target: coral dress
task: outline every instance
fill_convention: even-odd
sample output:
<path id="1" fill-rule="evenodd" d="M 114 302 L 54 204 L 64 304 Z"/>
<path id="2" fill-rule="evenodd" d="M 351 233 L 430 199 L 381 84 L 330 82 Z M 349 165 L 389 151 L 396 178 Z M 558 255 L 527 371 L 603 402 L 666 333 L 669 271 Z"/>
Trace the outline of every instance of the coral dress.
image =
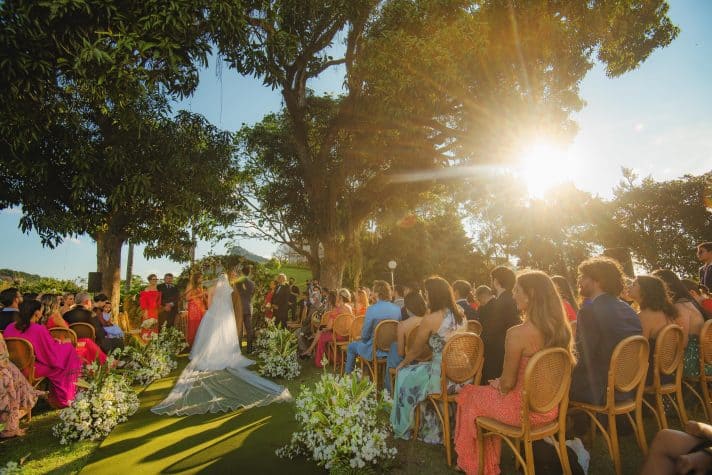
<path id="1" fill-rule="evenodd" d="M 455 437 L 455 447 L 458 457 L 457 465 L 468 474 L 476 474 L 478 470 L 478 456 L 476 419 L 481 416 L 495 419 L 509 425 L 520 425 L 524 373 L 530 357 L 521 357 L 516 386 L 505 395 L 500 394 L 499 390 L 491 386 L 480 386 L 468 385 L 461 389 L 457 401 L 457 407 Z M 501 450 L 501 439 L 494 437 L 485 438 L 484 474 L 489 475 L 496 475 L 500 473 L 499 465 Z M 558 406 L 547 413 L 530 413 L 532 425 L 537 426 L 553 421 L 558 416 Z"/>
<path id="2" fill-rule="evenodd" d="M 323 357 L 330 342 L 333 341 L 333 332 L 329 328 L 321 331 L 315 352 L 315 366 L 318 368 L 322 368 L 321 362 Z M 344 306 L 342 307 L 338 307 L 330 311 L 327 315 L 327 322 L 332 325 L 339 314 L 352 313 L 350 306 Z M 337 341 L 346 341 L 348 337 L 337 336 Z"/>
<path id="3" fill-rule="evenodd" d="M 192 346 L 199 326 L 203 316 L 206 311 L 206 292 L 201 288 L 199 289 L 192 289 L 186 294 L 187 306 L 187 330 L 186 339 L 188 344 Z"/>
<path id="4" fill-rule="evenodd" d="M 139 296 L 139 304 L 144 313 L 142 317 L 142 321 L 140 333 L 142 340 L 146 342 L 151 340 L 158 331 L 158 315 L 161 302 L 161 293 L 157 290 L 143 290 Z"/>
<path id="5" fill-rule="evenodd" d="M 34 389 L 20 371 L 9 359 L 8 350 L 2 337 L 0 335 L 0 424 L 4 424 L 4 428 L 0 433 L 0 437 L 15 436 L 19 430 L 20 410 L 29 410 L 34 406 L 41 392 Z"/>
<path id="6" fill-rule="evenodd" d="M 89 364 L 97 360 L 103 365 L 106 360 L 106 355 L 94 341 L 88 338 L 77 338 L 77 345 L 75 349 L 82 362 L 84 365 Z M 60 317 L 56 320 L 61 320 L 63 323 L 56 323 L 54 317 L 50 317 L 46 323 L 47 328 L 49 329 L 57 327 L 69 328 L 67 323 Z"/>
<path id="7" fill-rule="evenodd" d="M 274 291 L 275 290 L 269 290 L 267 294 L 266 293 L 264 302 L 265 306 L 265 309 L 264 314 L 266 319 L 272 319 L 273 317 L 273 310 L 271 306 L 271 302 L 273 297 Z"/>

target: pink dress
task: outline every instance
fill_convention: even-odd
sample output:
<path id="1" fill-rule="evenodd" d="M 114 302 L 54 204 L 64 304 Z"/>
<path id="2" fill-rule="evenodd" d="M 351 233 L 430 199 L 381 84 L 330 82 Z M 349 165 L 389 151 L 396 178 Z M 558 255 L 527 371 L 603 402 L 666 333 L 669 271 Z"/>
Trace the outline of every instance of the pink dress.
<path id="1" fill-rule="evenodd" d="M 139 299 L 140 308 L 145 311 L 145 312 L 142 318 L 142 324 L 140 334 L 143 341 L 150 341 L 158 332 L 158 314 L 161 303 L 161 293 L 157 290 L 145 290 L 140 292 Z"/>
<path id="2" fill-rule="evenodd" d="M 321 362 L 324 354 L 333 338 L 333 332 L 330 330 L 322 330 L 318 339 L 315 354 L 315 366 L 318 368 L 322 368 Z M 352 313 L 350 307 L 346 306 L 342 307 L 338 307 L 330 311 L 327 315 L 327 321 L 332 325 L 337 316 L 346 313 Z M 347 337 L 337 337 L 337 341 L 346 341 Z"/>
<path id="3" fill-rule="evenodd" d="M 476 419 L 481 416 L 498 420 L 506 424 L 515 425 L 521 425 L 521 411 L 524 374 L 529 357 L 521 357 L 516 386 L 505 395 L 501 395 L 499 391 L 491 386 L 480 386 L 468 385 L 462 388 L 457 399 L 457 407 L 455 437 L 455 449 L 458 456 L 457 465 L 468 474 L 476 474 L 478 470 L 478 456 Z M 501 439 L 494 437 L 485 438 L 484 474 L 489 475 L 496 475 L 500 473 L 499 465 L 501 450 Z M 536 426 L 553 421 L 558 416 L 558 406 L 547 413 L 537 413 L 531 414 L 531 423 Z"/>
<path id="4" fill-rule="evenodd" d="M 46 377 L 50 383 L 50 389 L 49 400 L 52 405 L 58 407 L 66 407 L 74 399 L 76 392 L 76 383 L 81 371 L 81 361 L 74 348 L 71 344 L 61 344 L 54 340 L 45 326 L 33 323 L 23 332 L 16 329 L 15 323 L 11 323 L 4 332 L 4 338 L 16 337 L 28 340 L 33 346 L 36 358 L 35 365 L 35 376 L 40 377 Z"/>
<path id="5" fill-rule="evenodd" d="M 106 361 L 106 355 L 94 341 L 88 338 L 77 338 L 77 346 L 74 348 L 84 365 L 90 364 L 97 360 L 102 366 Z M 56 327 L 69 328 L 67 324 L 61 325 L 56 324 L 54 318 L 50 317 L 46 324 L 47 328 L 50 329 Z"/>
<path id="6" fill-rule="evenodd" d="M 37 398 L 41 393 L 33 388 L 15 365 L 10 361 L 7 349 L 3 338 L 0 338 L 0 424 L 4 424 L 5 428 L 0 434 L 0 437 L 11 436 L 16 435 L 19 428 L 20 410 L 26 410 L 31 409 L 35 405 Z"/>

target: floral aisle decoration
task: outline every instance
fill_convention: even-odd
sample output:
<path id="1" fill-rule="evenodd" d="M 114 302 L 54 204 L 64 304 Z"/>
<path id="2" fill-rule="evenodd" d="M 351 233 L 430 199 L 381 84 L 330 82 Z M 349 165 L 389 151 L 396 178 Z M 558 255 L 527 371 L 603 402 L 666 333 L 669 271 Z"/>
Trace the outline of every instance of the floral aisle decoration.
<path id="1" fill-rule="evenodd" d="M 60 422 L 51 429 L 54 435 L 59 438 L 62 445 L 75 441 L 100 439 L 109 434 L 114 427 L 136 412 L 139 406 L 138 397 L 126 378 L 114 369 L 116 361 L 112 353 L 107 359 L 103 366 L 95 362 L 85 368 L 83 378 L 88 387 L 78 393 L 70 405 L 59 413 Z"/>
<path id="2" fill-rule="evenodd" d="M 261 361 L 258 372 L 264 376 L 292 379 L 300 374 L 301 368 L 297 356 L 298 345 L 296 336 L 290 331 L 279 326 L 276 326 L 274 322 L 269 321 L 266 328 L 260 331 L 255 345 L 258 357 Z"/>
<path id="3" fill-rule="evenodd" d="M 376 387 L 372 382 L 360 378 L 357 372 L 344 376 L 340 376 L 325 372 L 313 388 L 302 386 L 300 394 L 296 400 L 296 418 L 302 429 L 293 434 L 290 444 L 277 450 L 278 456 L 290 459 L 298 455 L 307 456 L 332 473 L 349 472 L 375 472 L 394 459 L 397 451 L 394 447 L 388 447 L 387 441 L 390 431 L 387 419 L 391 403 L 385 391 L 380 401 L 376 397 Z"/>
<path id="4" fill-rule="evenodd" d="M 125 364 L 123 368 L 131 382 L 142 385 L 147 385 L 155 380 L 166 376 L 178 366 L 175 356 L 181 352 L 187 345 L 183 334 L 175 328 L 169 327 L 164 324 L 159 333 L 145 345 L 132 340 L 132 344 L 121 350 L 114 352 Z"/>

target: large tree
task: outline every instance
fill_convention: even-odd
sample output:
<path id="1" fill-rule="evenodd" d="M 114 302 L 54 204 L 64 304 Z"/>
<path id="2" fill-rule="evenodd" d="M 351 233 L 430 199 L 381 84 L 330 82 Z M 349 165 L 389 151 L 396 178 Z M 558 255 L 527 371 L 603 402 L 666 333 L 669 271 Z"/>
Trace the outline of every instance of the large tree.
<path id="1" fill-rule="evenodd" d="M 308 255 L 314 271 L 331 287 L 340 284 L 347 258 L 353 251 L 354 238 L 368 217 L 401 198 L 418 198 L 400 182 L 419 182 L 418 191 L 425 191 L 435 184 L 436 171 L 466 163 L 490 163 L 507 156 L 521 138 L 542 133 L 568 136 L 576 129 L 569 115 L 583 106 L 577 88 L 596 58 L 605 65 L 608 75 L 617 76 L 637 67 L 654 49 L 668 44 L 678 32 L 668 19 L 665 0 L 628 1 L 550 2 L 360 0 L 331 2 L 285 0 L 248 3 L 248 30 L 220 27 L 215 37 L 221 53 L 238 73 L 256 76 L 282 94 L 285 109 L 245 133 L 251 141 L 256 133 L 274 136 L 246 149 L 251 160 L 281 155 L 282 168 L 266 166 L 263 174 L 255 179 L 256 225 L 268 224 L 267 234 L 285 236 L 281 241 Z M 335 66 L 344 72 L 344 93 L 338 97 L 314 97 L 307 84 Z M 289 190 L 282 195 L 301 200 L 292 205 L 290 220 L 263 199 L 269 193 L 259 186 L 273 180 Z M 273 139 L 277 128 L 289 130 L 288 140 Z"/>

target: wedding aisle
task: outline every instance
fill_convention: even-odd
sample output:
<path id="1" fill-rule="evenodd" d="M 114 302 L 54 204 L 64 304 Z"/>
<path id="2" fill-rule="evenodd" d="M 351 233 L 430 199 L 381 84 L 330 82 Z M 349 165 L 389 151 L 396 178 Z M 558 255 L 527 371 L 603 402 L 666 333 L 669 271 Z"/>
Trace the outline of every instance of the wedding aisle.
<path id="1" fill-rule="evenodd" d="M 293 414 L 293 403 L 276 404 L 228 413 L 209 414 L 181 417 L 158 416 L 150 412 L 150 408 L 163 399 L 170 391 L 187 361 L 185 357 L 179 359 L 179 367 L 167 378 L 155 381 L 140 394 L 141 407 L 128 421 L 116 427 L 94 453 L 81 473 L 90 474 L 115 474 L 120 467 L 121 472 L 136 473 L 221 473 L 236 471 L 251 473 L 276 473 L 288 467 L 290 473 L 319 474 L 318 467 L 302 459 L 290 461 L 278 458 L 275 454 L 276 449 L 287 443 L 296 426 Z M 313 378 L 313 371 L 305 371 L 301 377 L 286 384 L 294 394 L 302 383 Z"/>

